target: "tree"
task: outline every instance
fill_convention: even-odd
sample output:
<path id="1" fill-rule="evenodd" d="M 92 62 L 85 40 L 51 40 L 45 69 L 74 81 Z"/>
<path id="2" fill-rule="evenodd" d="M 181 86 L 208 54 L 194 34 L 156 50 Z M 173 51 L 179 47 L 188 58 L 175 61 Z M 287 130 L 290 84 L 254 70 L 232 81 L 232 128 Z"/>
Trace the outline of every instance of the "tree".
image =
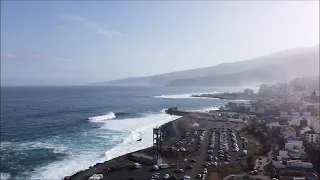
<path id="1" fill-rule="evenodd" d="M 315 89 L 312 93 L 311 98 L 313 100 L 317 100 L 316 92 Z"/>
<path id="2" fill-rule="evenodd" d="M 259 88 L 259 91 L 258 92 L 260 96 L 263 95 L 261 96 L 265 95 L 268 90 L 268 85 L 264 84 L 261 84 Z"/>
<path id="3" fill-rule="evenodd" d="M 254 95 L 254 91 L 251 89 L 248 88 L 244 90 L 244 92 L 245 94 L 250 96 Z"/>
<path id="4" fill-rule="evenodd" d="M 306 88 L 300 85 L 295 85 L 293 88 L 295 93 L 296 92 L 307 90 L 306 89 Z"/>

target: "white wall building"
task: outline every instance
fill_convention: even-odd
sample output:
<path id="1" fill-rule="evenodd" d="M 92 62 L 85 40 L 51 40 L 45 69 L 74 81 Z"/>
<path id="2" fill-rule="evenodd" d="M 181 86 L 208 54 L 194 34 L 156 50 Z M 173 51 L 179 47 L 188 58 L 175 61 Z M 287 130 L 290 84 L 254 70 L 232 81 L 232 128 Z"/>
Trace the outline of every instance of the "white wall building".
<path id="1" fill-rule="evenodd" d="M 299 137 L 295 137 L 297 138 L 291 137 L 293 138 L 287 138 L 287 143 L 284 145 L 289 144 L 286 146 L 288 146 L 288 149 L 294 149 L 289 147 L 302 148 L 302 143 L 303 145 L 301 138 Z M 287 148 L 287 147 L 284 147 L 286 148 Z"/>
<path id="2" fill-rule="evenodd" d="M 312 169 L 313 167 L 312 163 L 307 162 L 303 162 L 299 160 L 295 160 L 287 161 L 287 163 L 283 163 L 282 161 L 274 161 L 273 159 L 272 164 L 276 169 L 280 169 L 281 167 L 281 169 L 289 167 L 288 168 L 296 167 L 301 168 Z"/>
<path id="3" fill-rule="evenodd" d="M 296 126 L 300 126 L 300 123 L 301 117 L 297 116 L 290 116 L 289 121 L 288 119 L 289 126 L 293 126 L 292 125 Z"/>
<path id="4" fill-rule="evenodd" d="M 286 111 L 280 111 L 280 117 L 288 116 L 288 112 Z"/>
<path id="5" fill-rule="evenodd" d="M 306 133 L 306 139 L 310 142 L 318 142 L 319 138 L 319 135 L 315 133 Z"/>
<path id="6" fill-rule="evenodd" d="M 288 157 L 289 159 L 288 152 L 287 150 L 279 150 L 279 154 L 280 160 L 283 158 L 287 159 Z M 279 158 L 278 157 L 278 159 L 279 159 Z"/>
<path id="7" fill-rule="evenodd" d="M 300 130 L 300 135 L 302 135 L 309 131 L 311 131 L 310 127 L 306 126 L 308 127 L 304 127 L 304 128 Z"/>
<path id="8" fill-rule="evenodd" d="M 302 147 L 294 143 L 285 143 L 285 149 L 292 150 L 297 149 Z"/>
<path id="9" fill-rule="evenodd" d="M 311 112 L 308 112 L 306 111 L 301 114 L 304 116 L 311 116 Z"/>
<path id="10" fill-rule="evenodd" d="M 290 114 L 293 116 L 300 116 L 300 112 L 294 111 L 293 110 Z"/>
<path id="11" fill-rule="evenodd" d="M 308 121 L 308 126 L 312 128 L 313 128 L 316 133 L 320 133 L 320 121 L 319 116 L 304 116 L 302 117 Z"/>

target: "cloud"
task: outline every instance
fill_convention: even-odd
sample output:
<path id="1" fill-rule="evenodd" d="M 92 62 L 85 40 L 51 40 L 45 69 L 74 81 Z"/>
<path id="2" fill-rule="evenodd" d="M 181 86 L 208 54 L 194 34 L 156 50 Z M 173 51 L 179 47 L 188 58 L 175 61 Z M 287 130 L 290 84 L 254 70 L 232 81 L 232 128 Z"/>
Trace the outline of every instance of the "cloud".
<path id="1" fill-rule="evenodd" d="M 126 50 L 124 47 L 115 47 L 114 50 L 117 51 L 122 52 Z"/>
<path id="2" fill-rule="evenodd" d="M 112 30 L 108 30 L 95 23 L 90 21 L 87 19 L 83 17 L 78 15 L 66 14 L 59 14 L 58 17 L 62 19 L 73 21 L 77 22 L 83 25 L 83 26 L 88 28 L 94 31 L 95 33 L 103 35 L 109 37 L 118 36 L 122 36 L 123 34 L 117 31 Z"/>
<path id="3" fill-rule="evenodd" d="M 165 54 L 161 52 L 148 52 L 150 53 L 145 53 L 144 55 L 151 58 L 159 57 L 163 57 Z"/>
<path id="4" fill-rule="evenodd" d="M 1 53 L 1 60 L 2 58 L 5 59 L 13 59 L 18 58 L 18 55 L 16 53 L 10 52 L 4 52 L 6 53 Z"/>
<path id="5" fill-rule="evenodd" d="M 162 52 L 160 52 L 154 51 L 156 52 L 150 51 L 151 52 L 145 51 L 136 51 L 124 48 L 125 47 L 117 47 L 113 48 L 115 50 L 113 51 L 121 52 L 121 54 L 123 54 L 127 56 L 139 58 L 160 58 L 166 56 L 166 54 Z"/>
<path id="6" fill-rule="evenodd" d="M 100 28 L 97 28 L 96 31 L 96 33 L 108 36 L 122 36 L 122 33 L 115 31 L 108 31 L 104 29 Z"/>
<path id="7" fill-rule="evenodd" d="M 23 52 L 25 53 L 17 52 L 4 52 L 6 53 L 1 53 L 1 59 L 16 59 L 21 60 L 45 60 L 57 62 L 64 62 L 62 63 L 71 62 L 72 60 L 72 59 L 64 57 L 52 57 L 40 52 Z"/>
<path id="8" fill-rule="evenodd" d="M 78 15 L 66 14 L 60 14 L 57 16 L 63 19 L 75 21 L 80 21 L 78 22 L 82 21 L 86 21 L 86 19 Z"/>
<path id="9" fill-rule="evenodd" d="M 43 59 L 47 57 L 42 53 L 36 52 L 34 52 L 27 55 L 28 56 L 32 58 L 39 59 Z"/>
<path id="10" fill-rule="evenodd" d="M 72 61 L 72 59 L 64 57 L 55 57 L 50 59 L 53 61 L 64 63 L 68 63 Z"/>

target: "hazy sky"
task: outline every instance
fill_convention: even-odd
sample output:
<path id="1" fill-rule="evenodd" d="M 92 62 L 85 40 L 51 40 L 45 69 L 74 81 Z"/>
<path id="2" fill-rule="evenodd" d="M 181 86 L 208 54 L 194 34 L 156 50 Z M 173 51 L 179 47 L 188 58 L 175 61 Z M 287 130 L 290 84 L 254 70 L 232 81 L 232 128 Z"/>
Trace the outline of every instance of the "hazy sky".
<path id="1" fill-rule="evenodd" d="M 1 1 L 1 85 L 72 85 L 103 81 L 125 77 L 151 75 L 173 71 L 214 65 L 225 62 L 244 60 L 294 47 L 311 46 L 319 44 L 319 1 L 302 2 L 290 1 L 252 2 L 254 1 L 241 2 L 231 1 L 227 2 L 207 1 L 200 2 L 184 1 L 167 2 L 163 1 L 153 2 L 140 1 L 134 2 L 72 1 L 66 2 L 54 1 L 50 2 L 30 1 Z"/>

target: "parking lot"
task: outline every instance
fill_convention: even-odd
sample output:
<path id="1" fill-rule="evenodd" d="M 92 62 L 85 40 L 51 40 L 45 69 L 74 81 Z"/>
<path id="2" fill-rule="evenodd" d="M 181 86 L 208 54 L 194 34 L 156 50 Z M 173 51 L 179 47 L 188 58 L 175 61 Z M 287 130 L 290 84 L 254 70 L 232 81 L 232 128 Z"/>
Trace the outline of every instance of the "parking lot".
<path id="1" fill-rule="evenodd" d="M 121 169 L 110 173 L 105 174 L 104 179 L 120 180 L 129 179 L 130 177 L 134 177 L 134 179 L 144 180 L 157 179 L 164 179 L 165 177 L 168 179 L 205 179 L 207 172 L 207 170 L 216 166 L 224 166 L 224 164 L 241 162 L 244 148 L 245 140 L 244 138 L 240 136 L 237 130 L 230 122 L 228 127 L 227 122 L 215 122 L 212 126 L 186 131 L 180 140 L 171 145 L 171 151 L 180 154 L 177 162 L 173 164 L 167 164 L 171 167 L 163 169 L 155 170 L 153 166 L 143 166 L 134 170 Z M 119 174 L 123 174 L 121 178 Z M 127 176 L 125 179 L 123 175 Z"/>

